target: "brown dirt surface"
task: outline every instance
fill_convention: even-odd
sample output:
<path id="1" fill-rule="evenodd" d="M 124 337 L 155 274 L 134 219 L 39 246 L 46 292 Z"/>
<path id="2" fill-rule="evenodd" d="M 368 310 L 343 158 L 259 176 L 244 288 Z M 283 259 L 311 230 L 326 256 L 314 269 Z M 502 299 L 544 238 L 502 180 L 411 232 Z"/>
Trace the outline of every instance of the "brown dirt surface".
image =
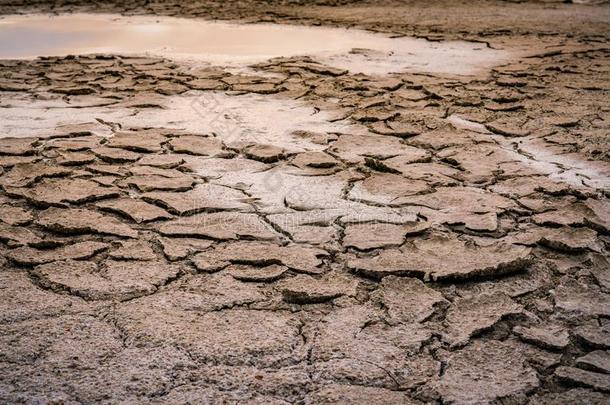
<path id="1" fill-rule="evenodd" d="M 166 128 L 130 127 L 102 120 L 83 123 L 78 116 L 51 137 L 0 138 L 0 403 L 27 403 L 470 404 L 601 404 L 610 402 L 610 6 L 602 2 L 514 1 L 256 1 L 0 1 L 0 13 L 94 12 L 161 15 L 359 28 L 438 41 L 463 38 L 495 49 L 522 49 L 519 59 L 472 77 L 450 77 L 419 73 L 394 74 L 384 78 L 355 74 L 314 63 L 307 57 L 281 58 L 252 67 L 248 74 L 220 68 L 189 69 L 167 59 L 100 55 L 40 58 L 33 60 L 0 60 L 0 104 L 10 104 L 21 97 L 163 112 L 165 99 L 189 91 L 217 91 L 283 101 L 298 101 L 348 122 L 347 131 L 301 131 L 293 135 L 316 146 L 315 150 L 292 149 L 270 141 L 251 143 Z"/>

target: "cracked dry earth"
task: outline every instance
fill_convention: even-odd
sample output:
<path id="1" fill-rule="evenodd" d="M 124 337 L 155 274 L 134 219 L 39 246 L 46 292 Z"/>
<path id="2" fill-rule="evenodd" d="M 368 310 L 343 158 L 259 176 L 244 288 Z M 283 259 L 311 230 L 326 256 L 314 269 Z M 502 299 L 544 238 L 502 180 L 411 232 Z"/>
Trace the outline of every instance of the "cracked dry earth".
<path id="1" fill-rule="evenodd" d="M 456 19 L 447 18 L 446 25 L 414 28 L 423 36 L 478 39 L 494 44 L 536 43 L 541 50 L 475 77 L 443 77 L 424 74 L 358 75 L 320 64 L 307 57 L 283 58 L 256 65 L 246 74 L 213 67 L 189 68 L 164 59 L 101 55 L 0 62 L 0 99 L 4 107 L 24 99 L 68 103 L 74 124 L 55 127 L 48 137 L 0 138 L 0 401 L 6 403 L 161 403 L 564 404 L 605 404 L 610 400 L 610 143 L 610 63 L 607 32 L 592 23 L 573 32 L 555 20 L 526 31 L 516 23 L 515 33 L 484 27 L 464 36 Z M 296 100 L 327 114 L 345 128 L 324 132 L 297 130 L 275 143 L 223 138 L 213 131 L 195 133 L 167 126 L 78 119 L 81 111 L 99 106 L 162 113 L 168 98 L 193 93 L 251 95 L 287 102 Z M 141 12 L 209 16 L 349 25 L 357 18 L 384 18 L 379 30 L 408 33 L 415 29 L 389 17 L 382 6 L 338 9 L 314 7 L 282 6 L 279 12 L 245 16 L 242 2 L 194 14 L 195 6 L 152 2 Z M 608 16 L 607 8 L 580 8 L 575 20 L 590 13 Z M 488 2 L 506 13 L 532 6 Z M 569 10 L 570 4 L 536 10 L 540 14 Z M 49 11 L 45 2 L 31 10 Z M 422 13 L 430 12 L 419 3 L 412 4 Z"/>

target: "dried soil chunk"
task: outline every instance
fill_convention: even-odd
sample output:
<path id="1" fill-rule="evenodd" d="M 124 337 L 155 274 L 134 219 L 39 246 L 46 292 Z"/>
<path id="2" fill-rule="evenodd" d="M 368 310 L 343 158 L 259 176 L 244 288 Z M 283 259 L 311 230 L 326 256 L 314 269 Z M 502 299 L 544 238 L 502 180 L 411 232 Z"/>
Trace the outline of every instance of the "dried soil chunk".
<path id="1" fill-rule="evenodd" d="M 21 227 L 14 227 L 0 222 L 0 242 L 6 243 L 10 246 L 14 246 L 35 245 L 41 242 L 43 240 L 33 232 L 25 228 Z"/>
<path id="2" fill-rule="evenodd" d="M 242 241 L 219 246 L 211 250 L 196 255 L 193 260 L 194 265 L 200 270 L 209 272 L 218 270 L 232 264 L 248 264 L 260 266 L 264 266 L 276 264 L 285 266 L 292 269 L 306 273 L 311 273 L 316 274 L 322 271 L 319 267 L 322 263 L 321 257 L 329 255 L 326 251 L 319 249 L 296 245 L 280 246 L 268 243 Z"/>
<path id="3" fill-rule="evenodd" d="M 562 350 L 569 345 L 569 334 L 566 329 L 558 325 L 547 325 L 543 326 L 536 326 L 527 328 L 519 326 L 513 328 L 513 332 L 524 341 L 546 349 L 557 350 Z"/>
<path id="4" fill-rule="evenodd" d="M 589 325 L 585 326 L 581 326 L 577 328 L 573 331 L 573 335 L 576 336 L 577 340 L 583 344 L 589 347 L 599 349 L 610 349 L 610 325 L 602 326 L 592 326 Z"/>
<path id="5" fill-rule="evenodd" d="M 524 247 L 504 244 L 496 244 L 488 246 L 476 246 L 451 237 L 436 234 L 427 239 L 418 239 L 408 242 L 398 249 L 386 249 L 375 257 L 353 258 L 348 261 L 348 268 L 367 276 L 379 279 L 387 275 L 393 275 L 414 276 L 419 278 L 430 277 L 435 280 L 466 279 L 474 277 L 500 275 L 521 271 L 530 264 L 530 249 Z M 451 256 L 451 260 L 446 259 Z"/>
<path id="6" fill-rule="evenodd" d="M 231 157 L 233 153 L 224 149 L 224 146 L 221 140 L 211 137 L 187 135 L 174 138 L 169 142 L 174 152 L 179 153 L 184 153 L 194 155 L 199 155 L 223 158 L 221 157 Z"/>
<path id="7" fill-rule="evenodd" d="M 356 121 L 365 122 L 374 122 L 390 120 L 397 117 L 399 114 L 398 112 L 392 111 L 386 108 L 372 108 L 367 110 L 359 110 L 354 113 L 351 118 Z"/>
<path id="8" fill-rule="evenodd" d="M 522 128 L 518 126 L 513 123 L 500 121 L 493 121 L 495 122 L 487 123 L 485 126 L 488 130 L 496 134 L 511 137 L 523 137 L 529 135 L 531 131 Z"/>
<path id="9" fill-rule="evenodd" d="M 87 164 L 92 163 L 97 159 L 93 154 L 86 152 L 59 152 L 59 156 L 56 160 L 56 163 L 63 166 L 79 166 Z"/>
<path id="10" fill-rule="evenodd" d="M 153 192 L 144 194 L 142 198 L 147 201 L 158 205 L 177 215 L 185 216 L 205 211 L 238 210 L 249 210 L 250 206 L 241 201 L 245 200 L 246 195 L 240 191 L 226 187 L 208 183 L 196 186 L 193 190 L 181 193 L 169 192 Z"/>
<path id="11" fill-rule="evenodd" d="M 129 198 L 123 198 L 114 200 L 101 202 L 96 204 L 100 209 L 107 211 L 116 213 L 131 219 L 135 222 L 138 223 L 172 218 L 172 215 L 169 214 L 164 210 L 156 206 L 137 199 Z"/>
<path id="12" fill-rule="evenodd" d="M 184 160 L 182 157 L 171 154 L 161 154 L 157 155 L 147 155 L 141 158 L 137 163 L 139 165 L 156 167 L 166 169 L 173 169 L 183 164 Z"/>
<path id="13" fill-rule="evenodd" d="M 379 248 L 383 248 L 402 245 L 407 235 L 415 235 L 423 232 L 430 227 L 426 222 L 413 222 L 402 225 L 388 224 L 356 224 L 346 227 L 343 242 L 344 247 L 353 247 L 357 249 L 364 250 Z"/>
<path id="14" fill-rule="evenodd" d="M 562 228 L 560 229 L 554 229 L 544 235 L 539 242 L 542 245 L 547 246 L 553 249 L 565 252 L 580 252 L 588 250 L 599 252 L 601 249 L 600 243 L 597 238 L 597 232 L 590 229 L 582 228 Z"/>
<path id="15" fill-rule="evenodd" d="M 402 174 L 404 177 L 415 180 L 423 180 L 435 187 L 444 186 L 453 186 L 459 184 L 456 179 L 460 177 L 460 171 L 449 166 L 438 163 L 413 163 L 402 156 L 399 156 L 383 161 L 383 165 L 388 171 Z"/>
<path id="16" fill-rule="evenodd" d="M 330 149 L 330 152 L 351 163 L 363 163 L 366 157 L 373 158 L 381 160 L 401 155 L 414 156 L 421 156 L 426 153 L 420 149 L 403 144 L 398 138 L 376 135 L 342 135 L 333 145 Z"/>
<path id="17" fill-rule="evenodd" d="M 532 221 L 538 225 L 554 227 L 561 226 L 582 226 L 586 217 L 594 217 L 593 213 L 584 204 L 578 203 L 566 204 L 566 206 L 540 213 L 532 216 Z"/>
<path id="18" fill-rule="evenodd" d="M 91 150 L 99 158 L 107 162 L 114 163 L 128 163 L 137 161 L 141 156 L 140 154 L 122 149 L 117 148 L 103 147 L 98 147 Z"/>
<path id="19" fill-rule="evenodd" d="M 140 260 L 145 261 L 150 260 L 154 260 L 156 256 L 149 243 L 143 240 L 129 240 L 120 242 L 120 247 L 111 251 L 108 257 L 118 260 Z"/>
<path id="20" fill-rule="evenodd" d="M 402 205 L 417 206 L 432 223 L 455 225 L 463 224 L 466 228 L 476 231 L 495 231 L 498 226 L 497 215 L 515 207 L 512 201 L 504 197 L 473 187 L 438 187 L 435 192 L 421 195 L 404 196 L 400 200 Z"/>
<path id="21" fill-rule="evenodd" d="M 423 133 L 408 140 L 408 143 L 417 146 L 428 149 L 440 150 L 451 147 L 464 147 L 477 142 L 486 141 L 485 136 L 477 133 L 454 130 L 455 131 L 449 131 L 445 129 L 440 129 Z"/>
<path id="22" fill-rule="evenodd" d="M 8 205 L 0 205 L 0 221 L 6 224 L 11 225 L 23 225 L 27 224 L 31 222 L 33 218 L 32 214 L 28 211 L 22 208 Z"/>
<path id="23" fill-rule="evenodd" d="M 8 168 L 13 166 L 17 164 L 34 163 L 40 161 L 42 158 L 35 156 L 18 156 L 4 155 L 0 155 L 0 168 Z"/>
<path id="24" fill-rule="evenodd" d="M 34 145 L 37 139 L 27 138 L 0 138 L 0 155 L 30 155 L 34 153 Z"/>
<path id="25" fill-rule="evenodd" d="M 267 282 L 274 281 L 282 277 L 283 274 L 289 270 L 287 267 L 278 265 L 273 265 L 262 267 L 257 267 L 245 265 L 230 265 L 227 270 L 229 274 L 237 280 L 248 282 Z"/>
<path id="26" fill-rule="evenodd" d="M 480 214 L 492 212 L 502 212 L 517 206 L 509 199 L 487 191 L 472 187 L 439 187 L 432 193 L 405 198 L 405 203 L 422 206 L 436 210 L 451 210 L 455 212 L 466 213 L 475 213 Z"/>
<path id="27" fill-rule="evenodd" d="M 184 259 L 190 254 L 203 251 L 210 247 L 213 243 L 212 241 L 199 239 L 185 238 L 166 238 L 160 237 L 158 240 L 162 247 L 164 253 L 168 260 L 173 261 Z"/>
<path id="28" fill-rule="evenodd" d="M 42 206 L 64 206 L 69 203 L 80 204 L 118 196 L 119 192 L 116 188 L 110 187 L 103 187 L 93 181 L 82 179 L 60 179 L 58 180 L 45 180 L 28 189 L 14 188 L 8 188 L 7 193 L 25 198 L 35 204 Z"/>
<path id="29" fill-rule="evenodd" d="M 236 280 L 224 272 L 211 275 L 203 275 L 199 274 L 187 276 L 177 281 L 174 285 L 177 292 L 169 292 L 166 297 L 182 297 L 187 307 L 196 307 L 202 311 L 213 311 L 226 309 L 238 306 L 244 306 L 265 301 L 267 298 L 262 287 L 256 284 L 245 284 Z"/>
<path id="30" fill-rule="evenodd" d="M 129 299 L 152 293 L 161 285 L 177 277 L 180 272 L 180 267 L 159 262 L 134 262 L 108 261 L 101 268 L 93 262 L 80 262 L 68 260 L 69 261 L 60 261 L 36 267 L 33 272 L 43 285 L 58 290 L 65 289 L 74 294 L 89 300 L 102 300 L 113 299 L 122 300 Z"/>
<path id="31" fill-rule="evenodd" d="M 402 138 L 406 138 L 418 135 L 425 129 L 419 125 L 411 123 L 405 122 L 400 122 L 390 121 L 388 122 L 377 122 L 373 123 L 370 127 L 372 132 L 388 136 L 393 136 Z"/>
<path id="32" fill-rule="evenodd" d="M 445 340 L 449 342 L 452 346 L 460 346 L 466 344 L 470 338 L 493 326 L 506 316 L 523 314 L 524 310 L 522 306 L 503 293 L 495 293 L 491 294 L 478 294 L 471 297 L 463 298 L 457 298 L 452 304 L 447 313 L 446 318 L 447 329 L 445 335 Z"/>
<path id="33" fill-rule="evenodd" d="M 399 206 L 409 201 L 409 196 L 424 193 L 431 190 L 425 181 L 408 179 L 399 175 L 388 173 L 377 174 L 377 173 L 360 182 L 356 183 L 349 193 L 349 198 L 354 201 L 364 201 L 362 202 L 391 206 Z"/>
<path id="34" fill-rule="evenodd" d="M 285 149 L 271 145 L 255 144 L 246 147 L 243 151 L 244 155 L 248 158 L 266 163 L 272 163 L 282 159 L 285 155 Z"/>
<path id="35" fill-rule="evenodd" d="M 532 245 L 539 244 L 554 250 L 569 253 L 578 253 L 588 251 L 599 252 L 601 249 L 601 245 L 598 239 L 596 230 L 585 228 L 560 227 L 562 228 L 532 228 L 514 236 L 514 243 L 522 244 L 531 246 Z"/>
<path id="36" fill-rule="evenodd" d="M 210 79 L 196 79 L 188 82 L 187 84 L 191 89 L 196 90 L 222 90 L 226 88 L 226 84 L 218 80 Z"/>
<path id="37" fill-rule="evenodd" d="M 29 186 L 44 178 L 65 176 L 70 174 L 71 170 L 53 165 L 43 162 L 37 162 L 35 163 L 26 163 L 14 165 L 10 172 L 0 178 L 0 184 L 4 187 L 24 187 Z"/>
<path id="38" fill-rule="evenodd" d="M 54 139 L 46 143 L 46 147 L 53 148 L 57 148 L 64 149 L 68 151 L 81 151 L 95 148 L 95 147 L 99 146 L 100 142 L 104 138 L 100 136 L 78 136 L 80 137 Z"/>
<path id="39" fill-rule="evenodd" d="M 593 215 L 585 217 L 585 221 L 594 227 L 598 229 L 607 233 L 610 233 L 610 201 L 606 200 L 597 200 L 589 199 L 585 201 L 585 205 L 592 211 Z"/>
<path id="40" fill-rule="evenodd" d="M 581 368 L 589 370 L 603 373 L 610 374 L 610 352 L 608 351 L 597 350 L 579 358 L 576 361 L 576 365 Z"/>
<path id="41" fill-rule="evenodd" d="M 144 152 L 153 153 L 162 151 L 161 143 L 166 142 L 166 137 L 154 131 L 138 131 L 136 132 L 121 132 L 114 134 L 107 144 L 108 147 L 119 148 L 139 152 Z"/>
<path id="42" fill-rule="evenodd" d="M 121 181 L 122 185 L 133 186 L 143 192 L 148 192 L 157 190 L 160 191 L 186 191 L 191 189 L 196 181 L 189 175 L 184 175 L 173 177 L 168 177 L 161 175 L 149 174 L 147 175 L 137 175 L 128 177 Z"/>
<path id="43" fill-rule="evenodd" d="M 285 301 L 290 303 L 303 304 L 316 303 L 329 301 L 344 295 L 355 296 L 358 283 L 357 280 L 343 275 L 331 274 L 319 279 L 314 278 L 308 275 L 300 275 L 287 279 L 280 283 L 278 287 L 282 294 Z"/>
<path id="44" fill-rule="evenodd" d="M 87 170 L 88 170 L 94 173 L 105 175 L 119 176 L 121 177 L 126 175 L 127 171 L 124 166 L 119 164 L 115 165 L 109 164 L 105 164 L 94 164 L 87 166 Z"/>
<path id="45" fill-rule="evenodd" d="M 439 382 L 434 384 L 444 403 L 466 404 L 483 403 L 492 403 L 496 401 L 514 401 L 514 403 L 522 403 L 526 401 L 526 395 L 538 386 L 539 382 L 535 370 L 528 365 L 519 347 L 511 344 L 497 341 L 482 342 L 477 341 L 461 350 L 451 353 L 447 356 L 445 373 L 441 377 Z"/>
<path id="46" fill-rule="evenodd" d="M 390 326 L 381 320 L 381 314 L 371 307 L 363 305 L 335 309 L 318 323 L 312 343 L 311 358 L 314 362 L 315 375 L 320 379 L 335 382 L 391 388 L 409 388 L 423 383 L 438 375 L 440 364 L 429 356 L 419 356 L 418 353 L 424 341 L 430 338 L 430 332 L 416 324 Z"/>
<path id="47" fill-rule="evenodd" d="M 185 176 L 185 173 L 175 169 L 167 169 L 150 166 L 144 165 L 134 165 L 128 170 L 131 175 L 136 176 L 157 176 L 169 178 L 179 178 Z"/>
<path id="48" fill-rule="evenodd" d="M 298 154 L 291 162 L 294 165 L 298 167 L 326 168 L 331 168 L 339 164 L 339 162 L 331 156 L 323 152 L 313 151 Z"/>
<path id="49" fill-rule="evenodd" d="M 108 248 L 108 245 L 100 242 L 86 241 L 64 246 L 58 248 L 45 250 L 34 249 L 29 247 L 23 247 L 12 250 L 6 255 L 10 260 L 20 265 L 32 266 L 61 260 L 74 259 L 78 260 L 87 259 Z"/>
<path id="50" fill-rule="evenodd" d="M 55 87 L 50 90 L 52 92 L 57 93 L 74 96 L 79 95 L 86 95 L 95 93 L 94 89 L 88 86 L 71 86 L 69 87 Z"/>
<path id="51" fill-rule="evenodd" d="M 162 82 L 155 86 L 155 91 L 161 94 L 169 96 L 176 95 L 186 92 L 189 88 L 179 83 L 169 82 Z"/>
<path id="52" fill-rule="evenodd" d="M 562 382 L 572 385 L 584 386 L 593 388 L 594 390 L 610 392 L 610 374 L 606 374 L 598 373 L 571 367 L 560 366 L 555 371 L 555 377 Z"/>
<path id="53" fill-rule="evenodd" d="M 527 176 L 523 177 L 510 178 L 505 180 L 501 180 L 490 186 L 489 190 L 506 196 L 518 198 L 528 196 L 536 192 L 541 192 L 550 195 L 578 194 L 582 188 L 575 188 L 574 186 L 554 180 L 546 176 Z"/>
<path id="54" fill-rule="evenodd" d="M 84 209 L 69 209 L 49 208 L 39 214 L 39 218 L 36 222 L 40 225 L 52 231 L 60 233 L 71 234 L 98 233 L 102 234 L 133 238 L 137 237 L 138 232 L 113 217 L 99 213 L 95 211 Z"/>
<path id="55" fill-rule="evenodd" d="M 555 291 L 555 303 L 556 307 L 564 311 L 582 315 L 601 316 L 610 316 L 610 295 L 602 292 L 594 286 L 585 284 L 572 278 L 564 277 Z"/>
<path id="56" fill-rule="evenodd" d="M 226 213 L 212 213 L 198 214 L 193 216 L 180 218 L 166 222 L 158 227 L 160 234 L 167 236 L 195 237 L 225 240 L 244 238 L 263 240 L 274 240 L 279 237 L 274 231 L 255 214 L 246 214 L 240 213 L 228 212 Z"/>
<path id="57" fill-rule="evenodd" d="M 412 278 L 404 278 L 393 276 L 387 276 L 381 282 L 379 288 L 371 294 L 372 301 L 381 303 L 387 310 L 391 321 L 397 323 L 410 323 L 423 322 L 435 313 L 435 309 L 439 306 L 447 306 L 448 302 L 444 298 L 442 294 L 426 286 L 422 281 Z"/>

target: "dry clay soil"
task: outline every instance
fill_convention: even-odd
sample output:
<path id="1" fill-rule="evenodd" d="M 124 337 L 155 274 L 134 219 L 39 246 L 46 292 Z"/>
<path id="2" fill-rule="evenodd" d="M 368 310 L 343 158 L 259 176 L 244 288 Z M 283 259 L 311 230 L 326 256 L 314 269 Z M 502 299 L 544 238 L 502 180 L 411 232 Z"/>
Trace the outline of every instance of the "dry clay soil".
<path id="1" fill-rule="evenodd" d="M 450 78 L 421 74 L 397 74 L 382 78 L 354 75 L 301 58 L 279 59 L 256 66 L 252 74 L 234 74 L 219 68 L 189 70 L 167 60 L 106 55 L 0 62 L 0 98 L 35 97 L 81 105 L 113 105 L 158 110 L 161 96 L 178 95 L 194 89 L 300 100 L 350 122 L 360 133 L 296 133 L 319 148 L 297 152 L 271 144 L 224 142 L 210 133 L 192 134 L 161 128 L 126 128 L 119 123 L 80 122 L 61 128 L 53 139 L 0 138 L 0 402 L 6 403 L 262 403 L 447 404 L 607 404 L 610 400 L 610 179 L 610 59 L 608 6 L 554 3 L 466 2 L 185 2 L 2 2 L 0 13 L 93 11 L 186 16 L 357 27 L 436 40 L 463 38 L 496 47 L 529 47 L 531 54 L 474 78 Z M 577 162 L 580 175 L 563 177 Z M 524 145 L 535 145 L 538 153 L 528 153 Z M 101 126 L 114 136 L 100 136 Z"/>

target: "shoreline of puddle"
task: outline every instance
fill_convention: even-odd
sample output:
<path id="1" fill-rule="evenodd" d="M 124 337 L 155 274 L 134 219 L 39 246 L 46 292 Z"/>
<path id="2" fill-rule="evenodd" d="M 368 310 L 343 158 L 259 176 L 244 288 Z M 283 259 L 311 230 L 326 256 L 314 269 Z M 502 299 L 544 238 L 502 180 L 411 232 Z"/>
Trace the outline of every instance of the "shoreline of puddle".
<path id="1" fill-rule="evenodd" d="M 43 56 L 59 56 L 93 54 L 113 54 L 163 57 L 178 62 L 203 62 L 218 66 L 243 67 L 279 57 L 312 56 L 319 62 L 338 69 L 371 75 L 384 75 L 392 73 L 411 72 L 445 75 L 469 76 L 486 72 L 493 67 L 511 61 L 517 54 L 504 50 L 492 49 L 479 42 L 459 41 L 432 41 L 410 37 L 391 37 L 384 34 L 357 29 L 262 23 L 250 24 L 175 17 L 125 16 L 113 14 L 97 14 L 75 13 L 55 15 L 37 14 L 0 16 L 0 59 L 31 59 Z"/>

